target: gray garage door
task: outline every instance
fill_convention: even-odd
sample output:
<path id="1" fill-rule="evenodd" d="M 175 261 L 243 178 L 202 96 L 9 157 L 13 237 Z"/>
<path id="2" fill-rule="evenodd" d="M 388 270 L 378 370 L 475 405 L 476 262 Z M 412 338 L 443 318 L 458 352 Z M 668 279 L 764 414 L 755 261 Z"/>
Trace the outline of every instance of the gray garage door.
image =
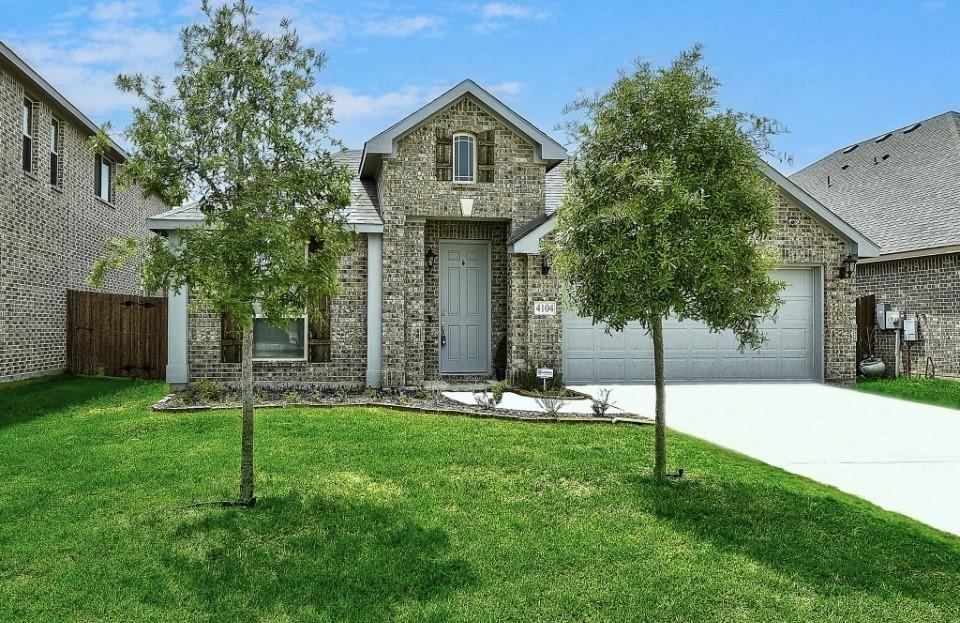
<path id="1" fill-rule="evenodd" d="M 779 380 L 818 380 L 821 376 L 819 363 L 820 291 L 818 273 L 813 269 L 786 269 L 773 272 L 773 278 L 789 283 L 780 296 L 784 301 L 776 320 L 763 324 L 767 340 L 759 351 L 738 352 L 738 342 L 731 332 L 712 333 L 702 324 L 693 322 L 666 321 L 664 326 L 665 372 L 668 381 Z M 624 331 L 607 335 L 603 326 L 592 326 L 590 320 L 567 314 L 564 318 L 564 380 L 567 384 L 652 382 L 654 374 L 652 341 L 642 328 L 629 324 Z"/>

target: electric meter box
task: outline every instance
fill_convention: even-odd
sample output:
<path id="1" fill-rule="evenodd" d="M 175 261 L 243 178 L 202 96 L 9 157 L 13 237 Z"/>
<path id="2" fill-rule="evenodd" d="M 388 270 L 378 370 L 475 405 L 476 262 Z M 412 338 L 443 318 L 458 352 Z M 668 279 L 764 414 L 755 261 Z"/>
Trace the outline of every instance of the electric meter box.
<path id="1" fill-rule="evenodd" d="M 900 311 L 896 310 L 886 311 L 885 324 L 885 328 L 888 330 L 895 330 L 900 328 L 902 319 Z"/>
<path id="2" fill-rule="evenodd" d="M 910 342 L 918 341 L 919 339 L 920 328 L 918 319 L 905 319 L 903 322 L 903 330 L 904 340 Z"/>
<path id="3" fill-rule="evenodd" d="M 889 303 L 877 303 L 875 306 L 875 316 L 877 328 L 883 330 L 887 329 L 886 322 L 886 315 L 889 310 Z"/>

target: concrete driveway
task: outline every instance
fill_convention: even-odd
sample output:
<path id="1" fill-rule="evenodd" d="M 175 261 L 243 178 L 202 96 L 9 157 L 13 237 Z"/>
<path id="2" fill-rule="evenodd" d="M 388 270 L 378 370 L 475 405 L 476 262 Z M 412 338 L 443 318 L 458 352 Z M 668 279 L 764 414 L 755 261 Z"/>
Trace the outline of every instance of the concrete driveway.
<path id="1" fill-rule="evenodd" d="M 758 384 L 684 384 L 667 386 L 667 422 L 670 427 L 853 494 L 947 532 L 960 535 L 960 411 L 887 398 L 815 383 Z M 609 386 L 613 403 L 625 410 L 653 418 L 655 399 L 652 385 L 635 386 Z M 594 395 L 600 386 L 582 386 L 577 389 Z"/>

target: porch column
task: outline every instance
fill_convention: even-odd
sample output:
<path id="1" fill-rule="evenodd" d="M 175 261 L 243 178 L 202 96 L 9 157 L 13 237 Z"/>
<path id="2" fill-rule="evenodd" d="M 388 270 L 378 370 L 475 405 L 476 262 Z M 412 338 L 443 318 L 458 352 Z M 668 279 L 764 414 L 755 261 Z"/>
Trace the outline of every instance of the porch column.
<path id="1" fill-rule="evenodd" d="M 367 356 L 366 383 L 368 387 L 381 388 L 382 352 L 382 289 L 383 285 L 382 270 L 383 266 L 382 255 L 383 238 L 381 233 L 367 233 Z"/>
<path id="2" fill-rule="evenodd" d="M 167 295 L 167 341 L 168 347 L 166 373 L 167 382 L 172 385 L 183 385 L 189 383 L 189 371 L 187 354 L 188 350 L 188 289 L 184 287 L 179 291 L 169 289 Z M 178 235 L 176 231 L 171 231 L 168 236 L 168 245 L 174 248 L 178 243 Z"/>

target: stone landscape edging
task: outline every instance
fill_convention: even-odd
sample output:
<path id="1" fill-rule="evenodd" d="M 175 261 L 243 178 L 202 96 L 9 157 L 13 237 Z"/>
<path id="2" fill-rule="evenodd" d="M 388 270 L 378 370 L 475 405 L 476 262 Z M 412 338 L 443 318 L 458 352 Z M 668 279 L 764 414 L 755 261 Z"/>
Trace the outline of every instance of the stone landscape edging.
<path id="1" fill-rule="evenodd" d="M 352 407 L 389 409 L 394 411 L 471 417 L 478 419 L 492 419 L 535 423 L 584 424 L 612 424 L 649 425 L 653 423 L 650 419 L 638 417 L 561 416 L 554 418 L 537 415 L 523 415 L 530 412 L 521 412 L 502 409 L 498 411 L 474 411 L 465 409 L 447 408 L 432 408 L 371 401 L 362 402 L 326 403 L 304 402 L 288 403 L 272 402 L 255 405 L 256 409 L 271 409 L 305 407 L 325 409 Z M 238 404 L 170 406 L 163 404 L 175 398 L 175 394 L 169 394 L 151 406 L 154 412 L 183 413 L 223 410 L 234 410 L 242 407 Z"/>

